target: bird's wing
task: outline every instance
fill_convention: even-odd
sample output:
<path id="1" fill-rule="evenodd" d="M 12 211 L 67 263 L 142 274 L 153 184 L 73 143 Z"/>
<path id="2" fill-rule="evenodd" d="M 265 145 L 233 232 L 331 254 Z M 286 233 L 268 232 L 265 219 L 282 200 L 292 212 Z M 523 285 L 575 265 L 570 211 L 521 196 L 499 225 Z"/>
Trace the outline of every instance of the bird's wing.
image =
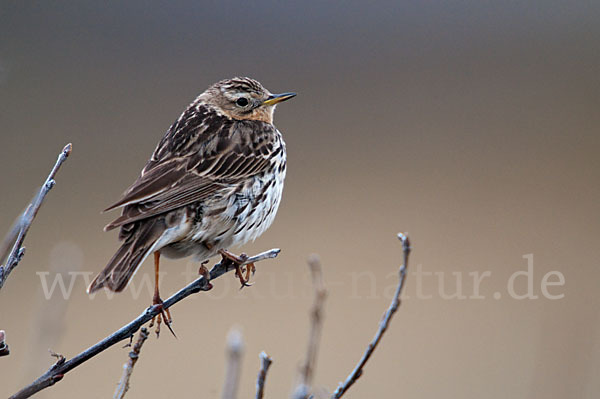
<path id="1" fill-rule="evenodd" d="M 213 116 L 208 124 L 205 117 L 195 123 L 179 123 L 186 113 L 170 128 L 136 182 L 128 189 L 120 200 L 106 210 L 109 210 L 124 206 L 123 214 L 104 228 L 107 230 L 150 217 L 196 202 L 204 200 L 219 191 L 236 184 L 264 171 L 268 168 L 271 159 L 284 149 L 278 132 L 273 125 L 256 121 L 233 121 L 222 117 L 217 120 Z"/>

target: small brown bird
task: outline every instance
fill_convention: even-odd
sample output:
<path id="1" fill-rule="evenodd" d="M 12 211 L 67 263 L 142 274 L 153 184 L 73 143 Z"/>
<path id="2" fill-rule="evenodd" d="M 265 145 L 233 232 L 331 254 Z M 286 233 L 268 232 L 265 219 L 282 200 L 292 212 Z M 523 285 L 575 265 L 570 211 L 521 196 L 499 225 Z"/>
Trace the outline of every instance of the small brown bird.
<path id="1" fill-rule="evenodd" d="M 171 258 L 193 256 L 201 263 L 218 254 L 239 265 L 244 260 L 226 250 L 231 247 L 243 244 L 258 237 L 272 224 L 280 203 L 286 170 L 286 148 L 281 134 L 272 123 L 276 104 L 294 97 L 295 93 L 272 94 L 257 81 L 249 78 L 234 78 L 217 82 L 196 98 L 168 130 L 138 178 L 118 202 L 109 207 L 106 211 L 123 207 L 122 215 L 105 227 L 105 231 L 120 227 L 119 239 L 124 242 L 114 256 L 88 287 L 88 294 L 105 287 L 118 293 L 125 288 L 143 261 L 150 253 L 154 253 L 155 267 L 155 285 L 154 304 L 161 304 L 158 288 L 159 255 Z M 245 286 L 252 266 L 247 265 L 245 278 L 238 265 L 236 272 L 239 279 Z M 170 323 L 168 311 L 164 321 Z M 208 271 L 201 265 L 202 274 Z"/>

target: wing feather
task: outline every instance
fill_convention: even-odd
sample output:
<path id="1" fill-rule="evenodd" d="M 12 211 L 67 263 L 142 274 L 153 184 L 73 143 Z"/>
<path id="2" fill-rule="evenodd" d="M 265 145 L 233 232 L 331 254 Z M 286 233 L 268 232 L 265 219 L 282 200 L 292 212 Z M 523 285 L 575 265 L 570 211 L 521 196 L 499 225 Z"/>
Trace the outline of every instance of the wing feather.
<path id="1" fill-rule="evenodd" d="M 279 133 L 273 125 L 258 121 L 236 121 L 223 117 L 217 118 L 204 108 L 198 109 L 190 107 L 170 129 L 160 143 L 140 176 L 119 201 L 110 206 L 107 210 L 124 207 L 122 215 L 104 228 L 108 230 L 160 214 L 193 203 L 205 200 L 211 196 L 264 171 L 269 167 L 271 158 L 279 152 L 283 144 Z M 186 116 L 190 111 L 204 116 L 204 118 Z M 187 119 L 189 123 L 180 123 L 181 118 Z"/>

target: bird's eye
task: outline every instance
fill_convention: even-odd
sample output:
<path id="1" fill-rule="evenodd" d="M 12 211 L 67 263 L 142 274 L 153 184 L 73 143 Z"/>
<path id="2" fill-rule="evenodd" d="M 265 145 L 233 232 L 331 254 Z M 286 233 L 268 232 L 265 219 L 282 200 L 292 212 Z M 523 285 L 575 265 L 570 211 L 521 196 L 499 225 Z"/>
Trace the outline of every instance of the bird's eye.
<path id="1" fill-rule="evenodd" d="M 247 98 L 243 97 L 241 97 L 236 100 L 236 104 L 241 107 L 244 107 L 248 105 L 248 101 Z"/>

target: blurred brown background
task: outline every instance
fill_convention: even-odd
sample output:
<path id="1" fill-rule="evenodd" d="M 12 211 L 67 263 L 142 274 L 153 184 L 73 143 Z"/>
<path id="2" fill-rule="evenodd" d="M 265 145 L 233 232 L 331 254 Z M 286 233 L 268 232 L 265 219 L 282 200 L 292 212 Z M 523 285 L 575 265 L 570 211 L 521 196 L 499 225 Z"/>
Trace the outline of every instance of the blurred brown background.
<path id="1" fill-rule="evenodd" d="M 41 374 L 52 363 L 47 348 L 70 357 L 135 317 L 152 301 L 150 293 L 86 296 L 84 277 L 99 271 L 117 248 L 116 234 L 101 231 L 116 214 L 100 214 L 136 177 L 162 135 L 188 103 L 214 81 L 238 75 L 254 76 L 272 91 L 298 91 L 299 97 L 278 107 L 276 122 L 288 143 L 288 176 L 279 215 L 271 229 L 243 252 L 253 253 L 274 247 L 284 249 L 277 260 L 261 263 L 252 288 L 240 291 L 231 275 L 216 281 L 214 292 L 195 296 L 172 308 L 178 340 L 167 334 L 147 342 L 133 376 L 129 398 L 168 397 L 219 397 L 223 380 L 225 336 L 232 325 L 241 328 L 246 342 L 240 397 L 252 397 L 261 349 L 275 358 L 267 384 L 267 398 L 288 397 L 305 350 L 311 293 L 305 258 L 314 251 L 322 256 L 329 295 L 316 380 L 318 390 L 333 390 L 355 365 L 389 302 L 402 252 L 395 233 L 409 231 L 414 247 L 411 270 L 435 275 L 408 276 L 406 298 L 389 331 L 348 398 L 566 398 L 597 398 L 600 392 L 600 324 L 598 291 L 600 146 L 600 4 L 592 2 L 543 1 L 523 2 L 436 1 L 416 2 L 299 2 L 295 5 L 278 2 L 58 2 L 52 3 L 0 2 L 1 229 L 6 231 L 44 179 L 63 145 L 72 141 L 74 149 L 27 238 L 27 255 L 0 292 L 0 329 L 6 330 L 12 354 L 0 360 L 0 396 L 6 397 Z M 38 395 L 49 398 L 111 398 L 129 350 L 115 347 L 72 372 L 60 383 Z M 162 292 L 166 296 L 191 280 L 198 265 L 183 260 L 165 262 Z M 511 299 L 506 288 L 512 273 L 527 270 L 527 254 L 533 254 L 533 299 Z M 481 281 L 480 298 L 449 299 L 442 295 L 456 292 L 456 276 L 461 277 L 463 295 L 474 296 L 472 272 L 492 274 Z M 565 296 L 553 301 L 542 296 L 541 279 L 550 271 L 562 272 L 566 284 L 548 288 L 551 294 Z M 42 282 L 52 283 L 58 272 L 73 286 L 67 301 L 57 289 L 46 301 Z M 149 260 L 133 280 L 137 287 L 152 274 Z M 524 276 L 515 279 L 517 293 L 527 290 Z"/>

